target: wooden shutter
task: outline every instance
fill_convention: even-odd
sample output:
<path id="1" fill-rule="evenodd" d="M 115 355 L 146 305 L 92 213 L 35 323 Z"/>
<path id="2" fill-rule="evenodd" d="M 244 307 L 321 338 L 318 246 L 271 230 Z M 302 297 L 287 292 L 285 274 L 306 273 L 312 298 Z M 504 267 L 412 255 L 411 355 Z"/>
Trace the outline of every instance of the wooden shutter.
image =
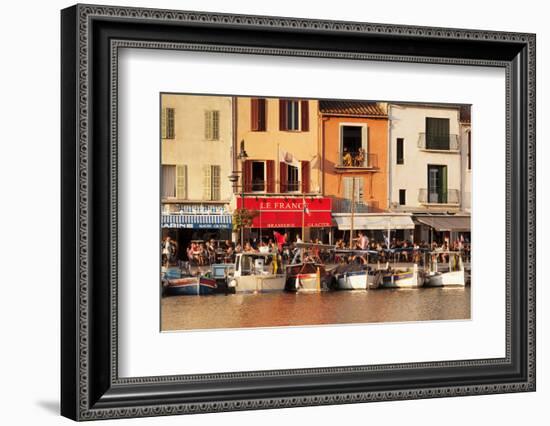
<path id="1" fill-rule="evenodd" d="M 309 101 L 305 100 L 304 100 L 302 101 L 301 102 L 301 131 L 305 132 L 309 131 Z"/>
<path id="2" fill-rule="evenodd" d="M 279 130 L 284 131 L 288 130 L 287 110 L 288 108 L 287 107 L 288 101 L 280 98 L 279 103 Z"/>
<path id="3" fill-rule="evenodd" d="M 220 111 L 216 110 L 211 112 L 212 116 L 212 140 L 219 140 L 219 133 L 220 125 L 219 116 L 219 112 Z"/>
<path id="4" fill-rule="evenodd" d="M 302 193 L 309 193 L 310 191 L 310 162 L 308 161 L 302 161 L 301 164 L 301 169 L 302 189 Z"/>
<path id="5" fill-rule="evenodd" d="M 203 165 L 203 200 L 211 200 L 212 194 L 212 190 L 211 177 L 212 179 L 211 170 L 211 166 L 209 165 Z"/>
<path id="6" fill-rule="evenodd" d="M 251 98 L 251 130 L 254 131 L 258 131 L 259 129 L 259 120 L 258 109 L 259 99 L 255 98 Z"/>
<path id="7" fill-rule="evenodd" d="M 450 120 L 445 118 L 436 118 L 426 117 L 426 149 L 433 149 L 448 150 L 450 146 Z"/>
<path id="8" fill-rule="evenodd" d="M 287 164 L 284 162 L 280 162 L 280 172 L 279 176 L 280 182 L 280 192 L 282 193 L 286 193 L 287 191 Z"/>
<path id="9" fill-rule="evenodd" d="M 242 184 L 244 184 L 244 191 L 247 192 L 251 192 L 252 190 L 252 160 L 246 160 L 243 165 L 243 171 L 242 169 L 243 175 Z"/>
<path id="10" fill-rule="evenodd" d="M 267 179 L 266 186 L 266 192 L 270 193 L 274 193 L 275 191 L 275 161 L 273 160 L 266 160 L 266 175 Z"/>
<path id="11" fill-rule="evenodd" d="M 173 108 L 167 108 L 166 125 L 167 125 L 166 134 L 166 138 L 170 139 L 174 139 L 175 137 L 175 109 Z"/>
<path id="12" fill-rule="evenodd" d="M 167 116 L 166 118 L 167 112 L 167 108 L 162 108 L 161 111 L 161 138 L 166 139 L 167 135 Z"/>
<path id="13" fill-rule="evenodd" d="M 205 111 L 205 139 L 207 140 L 211 140 L 212 138 L 212 116 L 210 111 Z"/>
<path id="14" fill-rule="evenodd" d="M 176 165 L 176 198 L 181 199 L 187 199 L 187 165 Z"/>
<path id="15" fill-rule="evenodd" d="M 221 200 L 221 171 L 219 165 L 211 165 L 211 200 Z"/>

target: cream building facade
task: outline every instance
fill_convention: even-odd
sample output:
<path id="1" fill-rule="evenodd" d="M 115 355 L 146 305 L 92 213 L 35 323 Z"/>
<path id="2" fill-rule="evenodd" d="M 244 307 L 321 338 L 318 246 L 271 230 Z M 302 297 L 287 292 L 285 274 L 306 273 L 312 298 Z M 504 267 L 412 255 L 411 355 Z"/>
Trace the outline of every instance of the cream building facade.
<path id="1" fill-rule="evenodd" d="M 163 236 L 169 235 L 178 241 L 180 247 L 179 258 L 185 259 L 184 249 L 192 240 L 223 239 L 231 238 L 231 225 L 232 221 L 230 205 L 233 189 L 228 177 L 232 173 L 233 121 L 233 101 L 230 97 L 173 94 L 161 94 L 161 200 L 162 208 L 161 223 L 163 230 Z"/>

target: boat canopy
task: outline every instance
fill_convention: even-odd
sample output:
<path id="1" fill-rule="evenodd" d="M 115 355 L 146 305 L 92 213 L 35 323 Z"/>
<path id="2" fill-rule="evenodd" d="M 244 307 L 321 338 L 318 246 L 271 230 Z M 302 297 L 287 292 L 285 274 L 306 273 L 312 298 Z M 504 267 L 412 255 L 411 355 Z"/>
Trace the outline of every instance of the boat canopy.
<path id="1" fill-rule="evenodd" d="M 410 215 L 406 214 L 360 214 L 354 215 L 353 230 L 390 230 L 413 229 L 415 226 Z M 334 215 L 334 218 L 340 230 L 351 230 L 351 214 L 346 214 L 344 215 Z"/>
<path id="2" fill-rule="evenodd" d="M 431 227 L 440 232 L 443 231 L 470 232 L 471 226 L 470 216 L 456 216 L 444 215 L 438 216 L 434 215 L 430 215 L 420 216 L 415 216 L 415 220 L 420 223 Z"/>

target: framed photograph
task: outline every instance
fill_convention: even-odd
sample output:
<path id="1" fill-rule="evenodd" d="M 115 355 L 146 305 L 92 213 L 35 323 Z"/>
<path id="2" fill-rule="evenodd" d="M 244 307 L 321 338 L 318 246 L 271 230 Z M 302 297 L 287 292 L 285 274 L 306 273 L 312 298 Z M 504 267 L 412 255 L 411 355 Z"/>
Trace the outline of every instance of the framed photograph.
<path id="1" fill-rule="evenodd" d="M 150 416 L 530 391 L 535 391 L 535 35 L 487 31 L 132 8 L 77 5 L 61 11 L 62 46 L 62 370 L 61 413 L 75 420 Z"/>

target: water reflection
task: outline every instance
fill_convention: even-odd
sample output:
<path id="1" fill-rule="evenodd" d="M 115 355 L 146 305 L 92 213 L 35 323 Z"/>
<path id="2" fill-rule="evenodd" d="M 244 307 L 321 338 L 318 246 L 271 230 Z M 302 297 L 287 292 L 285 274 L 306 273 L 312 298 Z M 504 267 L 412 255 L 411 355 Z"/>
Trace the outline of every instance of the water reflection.
<path id="1" fill-rule="evenodd" d="M 470 319 L 470 287 L 457 288 L 388 289 L 365 291 L 349 291 L 314 293 L 285 293 L 220 295 L 210 296 L 180 296 L 163 298 L 161 302 L 161 327 L 163 331 L 177 330 L 256 327 L 301 326 L 310 325 L 416 321 Z"/>

